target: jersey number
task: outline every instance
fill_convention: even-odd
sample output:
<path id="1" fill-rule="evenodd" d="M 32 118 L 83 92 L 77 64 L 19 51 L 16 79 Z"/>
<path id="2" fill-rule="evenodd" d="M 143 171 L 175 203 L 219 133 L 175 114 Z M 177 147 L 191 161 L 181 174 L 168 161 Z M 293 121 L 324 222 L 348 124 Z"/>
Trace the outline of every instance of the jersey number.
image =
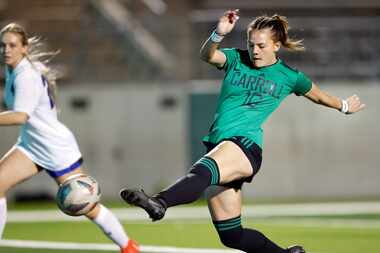
<path id="1" fill-rule="evenodd" d="M 54 101 L 51 91 L 49 87 L 47 79 L 43 76 L 41 76 L 42 78 L 43 85 L 47 87 L 47 96 L 48 94 L 51 109 L 53 109 L 55 104 Z"/>
<path id="2" fill-rule="evenodd" d="M 247 92 L 247 96 L 243 104 L 244 106 L 248 106 L 254 108 L 257 104 L 258 103 L 263 99 L 263 94 L 256 92 L 252 91 L 248 91 L 250 92 Z"/>

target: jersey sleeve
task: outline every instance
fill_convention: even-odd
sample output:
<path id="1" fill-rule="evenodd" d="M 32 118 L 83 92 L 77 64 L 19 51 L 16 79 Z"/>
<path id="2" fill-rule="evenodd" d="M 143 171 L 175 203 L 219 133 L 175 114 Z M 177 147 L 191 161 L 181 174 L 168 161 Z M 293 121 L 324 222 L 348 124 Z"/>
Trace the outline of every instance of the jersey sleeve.
<path id="1" fill-rule="evenodd" d="M 16 76 L 14 83 L 15 87 L 15 99 L 14 106 L 13 110 L 19 112 L 25 112 L 30 116 L 36 108 L 37 106 L 44 87 L 40 79 L 36 74 L 32 73 L 28 74 L 28 71 L 24 71 Z"/>
<path id="2" fill-rule="evenodd" d="M 296 83 L 293 92 L 298 96 L 306 94 L 310 90 L 312 86 L 312 82 L 303 72 L 299 71 L 297 77 Z"/>
<path id="3" fill-rule="evenodd" d="M 226 72 L 230 69 L 231 69 L 234 64 L 235 63 L 238 56 L 238 54 L 235 48 L 224 48 L 220 50 L 220 51 L 225 54 L 226 58 L 226 61 L 222 68 L 218 68 L 225 71 Z"/>

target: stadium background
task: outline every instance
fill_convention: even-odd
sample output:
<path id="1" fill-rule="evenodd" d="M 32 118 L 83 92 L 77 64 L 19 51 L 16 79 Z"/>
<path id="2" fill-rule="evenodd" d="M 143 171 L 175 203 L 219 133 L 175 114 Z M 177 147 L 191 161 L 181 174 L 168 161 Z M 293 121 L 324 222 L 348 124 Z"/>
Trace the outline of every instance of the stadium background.
<path id="1" fill-rule="evenodd" d="M 240 8 L 241 18 L 236 28 L 223 42 L 224 47 L 245 47 L 245 27 L 255 15 L 277 13 L 288 17 L 291 27 L 291 35 L 304 39 L 307 51 L 299 54 L 281 53 L 281 57 L 307 74 L 326 91 L 342 97 L 357 93 L 367 105 L 366 110 L 353 116 L 347 116 L 312 104 L 304 98 L 290 96 L 264 126 L 265 142 L 263 167 L 254 182 L 244 187 L 244 195 L 247 203 L 265 202 L 372 201 L 372 208 L 348 206 L 342 209 L 329 205 L 322 220 L 317 217 L 324 209 L 320 205 L 288 211 L 287 207 L 269 206 L 261 212 L 270 219 L 261 219 L 260 214 L 247 215 L 248 225 L 258 227 L 284 245 L 294 242 L 302 243 L 314 252 L 333 253 L 376 252 L 379 235 L 380 157 L 378 145 L 380 141 L 379 125 L 380 65 L 380 2 L 376 0 L 322 0 L 316 1 L 282 0 L 192 0 L 0 0 L 0 25 L 15 21 L 24 25 L 31 35 L 41 36 L 49 50 L 62 50 L 50 63 L 63 74 L 59 82 L 60 117 L 75 133 L 85 160 L 84 166 L 101 183 L 104 200 L 112 200 L 116 207 L 121 205 L 118 193 L 121 187 L 144 187 L 147 192 L 155 192 L 178 178 L 204 152 L 200 139 L 207 131 L 212 118 L 222 73 L 200 60 L 198 54 L 201 44 L 215 27 L 218 18 L 227 8 Z M 18 186 L 9 193 L 10 222 L 5 231 L 5 239 L 52 240 L 83 242 L 109 242 L 90 224 L 83 222 L 74 223 L 77 233 L 73 234 L 71 221 L 55 222 L 55 226 L 50 226 L 49 213 L 42 212 L 29 216 L 18 210 L 48 208 L 39 202 L 30 206 L 28 200 L 52 200 L 57 187 L 44 173 Z M 144 245 L 168 245 L 194 247 L 221 247 L 211 225 L 198 220 L 193 225 L 186 219 L 151 225 L 145 224 L 145 214 L 132 210 L 127 212 L 123 209 L 116 213 L 125 221 L 129 233 Z M 14 127 L 1 127 L 0 132 L 0 153 L 4 154 L 15 142 L 18 130 Z M 42 250 L 18 251 L 0 244 L 0 252 L 46 252 Z M 285 216 L 292 214 L 297 218 L 272 219 L 273 211 Z M 306 220 L 307 226 L 302 225 L 301 215 L 311 215 L 314 220 Z M 143 252 L 167 252 L 145 248 Z M 27 245 L 24 240 L 14 245 Z M 254 210 L 261 210 L 260 206 L 254 205 Z M 140 218 L 134 220 L 135 211 Z M 174 231 L 177 240 L 171 239 Z M 201 209 L 207 213 L 203 204 Z"/>
<path id="2" fill-rule="evenodd" d="M 32 36 L 41 36 L 48 46 L 48 50 L 62 50 L 51 63 L 63 74 L 59 84 L 59 103 L 62 120 L 74 131 L 85 159 L 85 166 L 100 181 L 105 198 L 118 199 L 118 190 L 124 186 L 135 187 L 144 186 L 148 192 L 156 191 L 182 175 L 192 162 L 204 151 L 199 138 L 207 132 L 215 107 L 216 98 L 222 73 L 200 60 L 198 54 L 201 43 L 209 34 L 223 10 L 230 8 L 240 8 L 241 18 L 236 28 L 223 42 L 223 46 L 245 47 L 245 27 L 254 15 L 279 13 L 288 17 L 292 28 L 291 35 L 303 39 L 308 51 L 298 54 L 283 52 L 281 56 L 292 66 L 300 68 L 325 90 L 343 97 L 357 93 L 368 106 L 366 110 L 354 116 L 347 116 L 313 105 L 304 99 L 291 96 L 264 126 L 265 143 L 263 168 L 252 185 L 245 188 L 246 197 L 269 198 L 346 198 L 379 197 L 380 187 L 378 172 L 380 158 L 377 146 L 380 141 L 378 103 L 380 71 L 379 51 L 380 33 L 380 1 L 277 1 L 205 1 L 157 1 L 149 0 L 109 1 L 39 0 L 29 1 L 15 0 L 9 1 L 1 0 L 0 5 L 1 24 L 17 21 L 24 25 Z M 11 196 L 20 198 L 54 192 L 56 186 L 45 174 L 21 185 L 11 192 Z M 0 152 L 4 154 L 13 144 L 17 136 L 17 128 L 1 128 Z"/>

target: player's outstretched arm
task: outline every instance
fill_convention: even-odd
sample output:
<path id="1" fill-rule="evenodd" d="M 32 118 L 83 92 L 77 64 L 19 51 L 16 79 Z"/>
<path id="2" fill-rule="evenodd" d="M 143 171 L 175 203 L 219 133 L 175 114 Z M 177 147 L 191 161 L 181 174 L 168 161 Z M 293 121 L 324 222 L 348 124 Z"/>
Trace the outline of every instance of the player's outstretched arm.
<path id="1" fill-rule="evenodd" d="M 0 113 L 0 126 L 19 125 L 25 124 L 28 119 L 28 114 L 24 112 L 5 111 Z"/>
<path id="2" fill-rule="evenodd" d="M 346 99 L 341 99 L 337 97 L 330 95 L 327 93 L 321 90 L 317 85 L 313 83 L 312 86 L 311 90 L 305 94 L 305 98 L 306 97 L 315 103 L 323 105 L 332 108 L 336 109 L 346 114 L 350 114 L 355 113 L 365 108 L 365 104 L 362 103 L 357 95 L 353 95 L 349 97 Z"/>
<path id="3" fill-rule="evenodd" d="M 221 67 L 225 64 L 226 58 L 224 54 L 218 49 L 221 42 L 226 35 L 231 32 L 239 18 L 238 14 L 239 10 L 235 9 L 236 10 L 229 10 L 224 13 L 219 19 L 216 29 L 212 33 L 210 37 L 204 42 L 201 48 L 200 53 L 201 59 L 211 64 Z"/>

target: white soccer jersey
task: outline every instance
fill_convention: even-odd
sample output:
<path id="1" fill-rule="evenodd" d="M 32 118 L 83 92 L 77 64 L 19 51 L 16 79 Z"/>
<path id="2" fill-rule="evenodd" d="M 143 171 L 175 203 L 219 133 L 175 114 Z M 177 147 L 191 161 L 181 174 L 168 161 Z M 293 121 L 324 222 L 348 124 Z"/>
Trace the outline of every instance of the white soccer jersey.
<path id="1" fill-rule="evenodd" d="M 57 119 L 57 114 L 56 107 L 48 91 L 48 86 L 47 82 L 38 70 L 25 58 L 16 66 L 15 70 L 5 69 L 6 82 L 4 96 L 6 105 L 9 110 L 28 113 L 29 118 L 25 124 L 21 126 L 19 137 L 15 147 L 19 149 L 25 154 L 34 162 L 47 170 L 58 171 L 66 169 L 81 158 L 81 154 L 74 136 L 70 130 Z"/>

